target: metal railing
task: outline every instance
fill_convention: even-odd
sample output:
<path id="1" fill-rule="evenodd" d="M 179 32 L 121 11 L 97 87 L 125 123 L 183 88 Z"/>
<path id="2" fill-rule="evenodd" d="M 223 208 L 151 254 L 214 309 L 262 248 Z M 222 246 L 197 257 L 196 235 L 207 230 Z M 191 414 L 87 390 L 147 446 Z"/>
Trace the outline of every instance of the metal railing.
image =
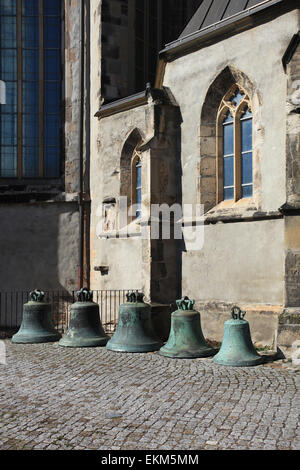
<path id="1" fill-rule="evenodd" d="M 0 332 L 10 334 L 19 328 L 22 322 L 23 310 L 23 305 L 28 302 L 30 291 L 15 291 L 13 292 L 0 292 Z M 137 292 L 139 290 L 93 290 L 93 301 L 99 304 L 100 317 L 102 325 L 106 333 L 113 333 L 115 329 L 118 319 L 119 306 L 126 301 L 126 293 Z M 50 303 L 52 308 L 53 321 L 55 326 L 60 333 L 65 333 L 69 322 L 71 305 L 77 300 L 76 295 L 76 290 L 71 293 L 63 291 L 45 291 L 45 296 L 44 301 Z"/>

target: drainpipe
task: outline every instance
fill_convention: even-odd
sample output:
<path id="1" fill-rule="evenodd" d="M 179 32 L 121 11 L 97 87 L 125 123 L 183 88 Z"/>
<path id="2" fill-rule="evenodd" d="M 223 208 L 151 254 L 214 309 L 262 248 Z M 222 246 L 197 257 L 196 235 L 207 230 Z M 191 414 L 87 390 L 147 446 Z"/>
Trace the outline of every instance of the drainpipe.
<path id="1" fill-rule="evenodd" d="M 83 163 L 84 147 L 83 149 L 84 141 L 84 73 L 85 69 L 84 65 L 84 42 L 85 38 L 84 17 L 84 0 L 81 0 L 80 5 L 80 67 L 81 65 L 80 74 L 80 124 L 79 147 L 79 194 L 78 198 L 79 210 L 79 271 L 78 275 L 79 289 L 83 287 L 84 254 L 84 217 L 83 194 Z"/>

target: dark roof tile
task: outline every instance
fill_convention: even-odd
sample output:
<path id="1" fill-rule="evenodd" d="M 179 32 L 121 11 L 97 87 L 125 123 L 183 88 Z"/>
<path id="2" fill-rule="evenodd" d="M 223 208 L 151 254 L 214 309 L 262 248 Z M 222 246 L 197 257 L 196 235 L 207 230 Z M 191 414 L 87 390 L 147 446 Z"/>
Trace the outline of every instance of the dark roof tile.
<path id="1" fill-rule="evenodd" d="M 232 16 L 258 4 L 263 2 L 263 0 L 203 0 L 203 1 L 196 12 L 187 25 L 181 34 L 179 38 L 181 38 L 217 23 Z"/>

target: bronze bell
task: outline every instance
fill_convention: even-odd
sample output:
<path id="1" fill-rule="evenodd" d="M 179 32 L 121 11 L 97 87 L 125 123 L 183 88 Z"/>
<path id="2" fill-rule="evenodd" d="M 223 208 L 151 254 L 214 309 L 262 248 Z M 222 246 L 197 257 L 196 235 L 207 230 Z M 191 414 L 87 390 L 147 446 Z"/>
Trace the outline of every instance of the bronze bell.
<path id="1" fill-rule="evenodd" d="M 217 352 L 210 346 L 206 342 L 202 332 L 200 313 L 194 310 L 194 301 L 189 299 L 187 296 L 182 299 L 177 301 L 176 302 L 178 308 L 171 316 L 171 328 L 169 338 L 167 342 L 159 351 L 160 355 L 173 358 L 195 358 L 206 357 L 214 355 Z"/>
<path id="2" fill-rule="evenodd" d="M 12 338 L 12 343 L 39 343 L 54 342 L 59 340 L 61 336 L 55 329 L 53 324 L 51 308 L 51 303 L 43 302 L 45 293 L 38 289 L 37 289 L 29 294 L 30 301 L 23 306 L 23 319 L 19 330 Z"/>
<path id="3" fill-rule="evenodd" d="M 234 306 L 231 310 L 232 319 L 226 321 L 224 325 L 224 334 L 222 344 L 218 354 L 214 357 L 213 361 L 217 364 L 228 366 L 234 366 L 238 367 L 253 366 L 261 364 L 263 362 L 263 358 L 256 351 L 251 339 L 249 323 L 244 318 L 246 312 L 242 311 L 239 307 Z"/>
<path id="4" fill-rule="evenodd" d="M 127 302 L 121 305 L 119 309 L 119 318 L 115 333 L 106 345 L 106 349 L 117 352 L 138 353 L 154 351 L 158 350 L 161 347 L 162 343 L 157 337 L 153 329 L 151 318 L 151 306 L 143 302 L 144 295 L 141 293 L 126 294 Z"/>
<path id="5" fill-rule="evenodd" d="M 93 292 L 88 290 L 87 288 L 82 288 L 77 294 L 78 301 L 72 304 L 71 308 L 70 319 L 67 331 L 63 337 L 59 342 L 59 346 L 74 347 L 90 347 L 105 346 L 110 337 L 105 334 L 100 319 L 98 304 L 93 302 Z"/>

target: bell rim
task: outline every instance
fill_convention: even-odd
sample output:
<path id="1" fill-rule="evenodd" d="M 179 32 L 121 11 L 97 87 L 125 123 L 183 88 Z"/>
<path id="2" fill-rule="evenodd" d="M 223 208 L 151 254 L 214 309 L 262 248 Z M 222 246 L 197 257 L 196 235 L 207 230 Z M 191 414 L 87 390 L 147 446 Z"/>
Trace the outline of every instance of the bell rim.
<path id="1" fill-rule="evenodd" d="M 115 346 L 113 345 L 108 345 L 108 343 L 107 342 L 106 348 L 107 350 L 115 352 L 124 353 L 138 353 L 153 352 L 158 351 L 161 347 L 162 343 L 152 343 L 154 344 L 147 346 L 143 345 L 139 346 L 130 345 L 132 346 L 116 344 Z"/>
<path id="2" fill-rule="evenodd" d="M 242 361 L 230 361 L 220 360 L 217 358 L 212 360 L 215 364 L 224 366 L 235 367 L 248 367 L 260 365 L 264 362 L 264 358 L 260 356 L 260 357 Z"/>
<path id="3" fill-rule="evenodd" d="M 62 337 L 58 332 L 57 334 L 49 335 L 42 337 L 44 336 L 36 336 L 36 339 L 34 336 L 28 337 L 22 335 L 18 335 L 18 334 L 14 335 L 11 340 L 13 344 L 28 344 L 43 343 L 54 342 L 58 342 Z"/>
<path id="4" fill-rule="evenodd" d="M 66 347 L 80 348 L 93 347 L 101 347 L 106 346 L 106 345 L 109 340 L 109 338 L 94 339 L 95 340 L 92 339 L 88 341 L 82 341 L 81 344 L 76 344 L 70 340 L 66 339 L 67 338 L 62 337 L 60 341 L 58 342 L 59 346 Z"/>
<path id="5" fill-rule="evenodd" d="M 189 359 L 206 358 L 214 356 L 217 352 L 217 350 L 209 348 L 210 349 L 203 349 L 200 353 L 199 349 L 198 352 L 192 353 L 187 353 L 183 351 L 172 354 L 172 353 L 168 351 L 164 351 L 164 348 L 161 348 L 157 353 L 161 356 L 172 358 L 185 359 Z"/>

